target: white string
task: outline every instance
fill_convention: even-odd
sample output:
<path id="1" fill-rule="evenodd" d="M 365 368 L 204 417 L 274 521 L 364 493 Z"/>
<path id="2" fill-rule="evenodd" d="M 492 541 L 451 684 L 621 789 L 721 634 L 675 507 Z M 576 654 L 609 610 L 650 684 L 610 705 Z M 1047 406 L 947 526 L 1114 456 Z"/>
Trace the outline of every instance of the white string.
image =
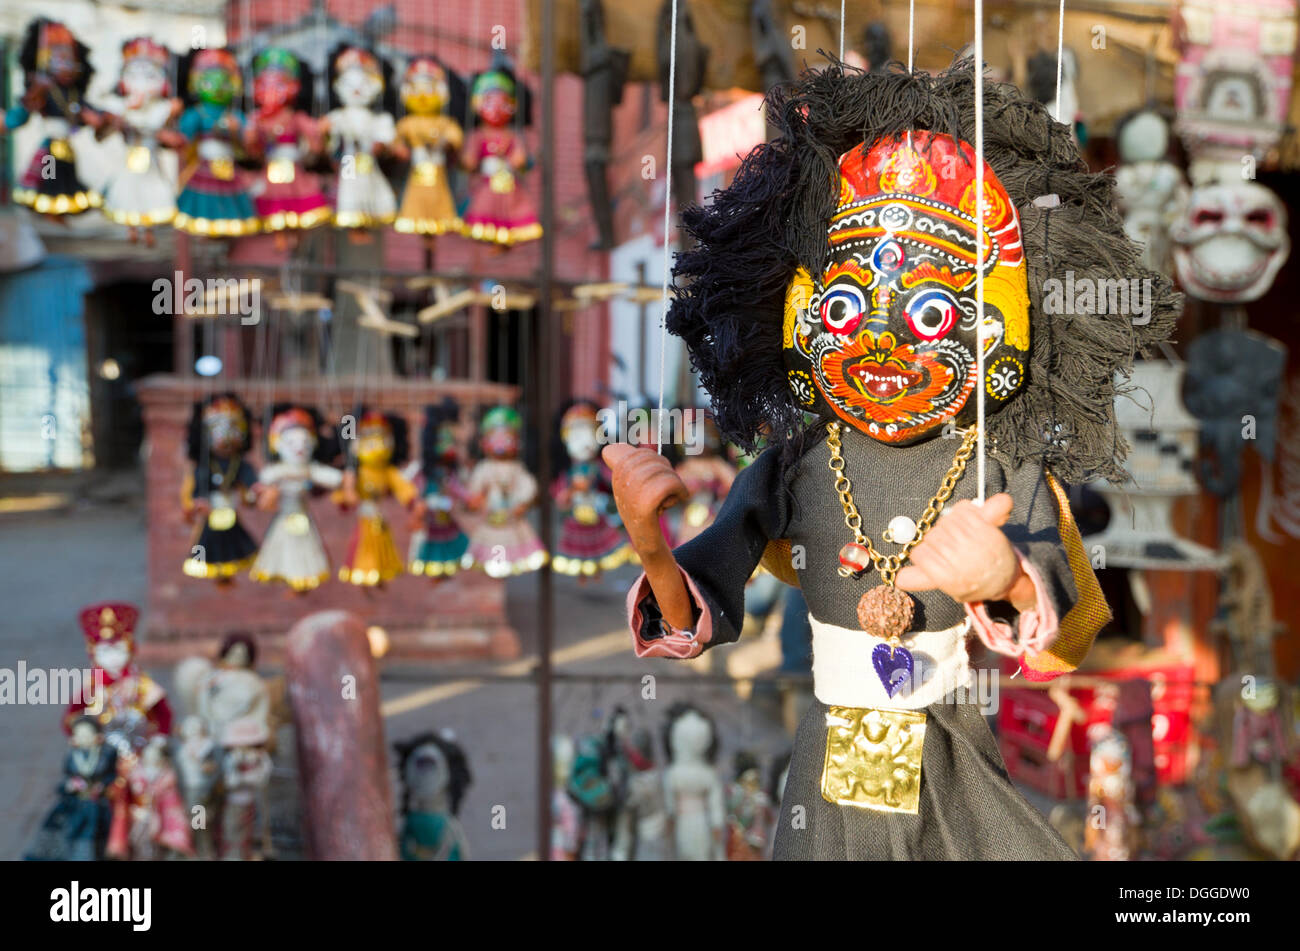
<path id="1" fill-rule="evenodd" d="M 1058 23 L 1058 38 L 1056 84 L 1054 118 L 1056 122 L 1061 122 L 1061 96 L 1063 69 L 1063 44 L 1065 0 L 1060 0 Z"/>
<path id="2" fill-rule="evenodd" d="M 983 103 L 983 0 L 974 0 L 974 64 L 975 132 L 976 256 L 977 373 L 976 389 L 977 407 L 977 497 L 979 505 L 985 501 L 986 428 L 985 424 L 984 295 L 984 252 L 985 230 Z"/>
<path id="3" fill-rule="evenodd" d="M 915 4 L 915 0 L 909 0 L 908 19 L 908 51 L 907 68 L 910 75 L 913 71 L 914 42 Z"/>
<path id="4" fill-rule="evenodd" d="M 846 0 L 841 0 L 840 9 L 839 40 L 839 59 L 843 61 L 845 50 L 845 10 Z"/>
<path id="5" fill-rule="evenodd" d="M 668 107 L 668 124 L 666 150 L 662 280 L 658 406 L 656 430 L 656 451 L 661 455 L 663 450 L 663 432 L 666 368 L 668 290 L 670 270 L 670 241 L 672 193 L 672 153 L 676 90 L 675 81 L 677 50 L 677 0 L 672 0 L 670 38 L 670 59 Z"/>

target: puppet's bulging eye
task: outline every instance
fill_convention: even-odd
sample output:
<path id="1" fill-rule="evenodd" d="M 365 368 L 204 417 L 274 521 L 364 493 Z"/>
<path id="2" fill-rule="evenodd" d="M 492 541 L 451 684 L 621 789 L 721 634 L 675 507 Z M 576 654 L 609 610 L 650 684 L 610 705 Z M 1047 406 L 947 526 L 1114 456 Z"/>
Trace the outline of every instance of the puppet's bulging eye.
<path id="1" fill-rule="evenodd" d="M 838 286 L 828 291 L 821 300 L 820 313 L 823 324 L 831 332 L 837 334 L 850 334 L 856 329 L 866 309 L 866 299 L 861 289 L 851 286 Z"/>
<path id="2" fill-rule="evenodd" d="M 922 340 L 933 340 L 941 338 L 951 330 L 960 314 L 956 299 L 946 291 L 930 290 L 917 295 L 907 305 L 906 314 L 909 325 L 913 333 Z"/>

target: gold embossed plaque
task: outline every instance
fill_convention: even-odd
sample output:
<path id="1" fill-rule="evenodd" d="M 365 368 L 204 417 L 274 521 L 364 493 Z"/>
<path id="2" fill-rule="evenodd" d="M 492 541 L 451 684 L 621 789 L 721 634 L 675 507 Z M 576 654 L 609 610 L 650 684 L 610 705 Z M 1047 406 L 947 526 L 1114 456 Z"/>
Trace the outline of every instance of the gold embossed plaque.
<path id="1" fill-rule="evenodd" d="M 827 742 L 821 789 L 823 798 L 832 803 L 880 811 L 918 814 L 922 756 L 926 717 L 923 711 L 861 708 L 830 706 L 827 713 Z"/>

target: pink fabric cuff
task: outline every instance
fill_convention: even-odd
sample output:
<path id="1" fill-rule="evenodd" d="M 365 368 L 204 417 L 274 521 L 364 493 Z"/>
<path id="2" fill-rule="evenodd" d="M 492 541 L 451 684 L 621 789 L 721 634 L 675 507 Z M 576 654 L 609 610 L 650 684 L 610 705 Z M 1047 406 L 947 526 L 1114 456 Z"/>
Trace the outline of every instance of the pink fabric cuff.
<path id="1" fill-rule="evenodd" d="M 1032 582 L 1036 596 L 1036 603 L 1034 607 L 1020 613 L 1018 638 L 1009 623 L 991 618 L 985 602 L 964 603 L 964 608 L 980 641 L 993 652 L 1013 657 L 1031 656 L 1047 649 L 1056 639 L 1059 623 L 1056 611 L 1039 572 L 1019 550 L 1015 549 L 1020 566 Z M 1028 674 L 1023 660 L 1020 667 Z"/>
<path id="2" fill-rule="evenodd" d="M 654 596 L 647 578 L 643 572 L 628 592 L 627 603 L 629 625 L 634 639 L 634 651 L 637 657 L 663 657 L 677 659 L 688 659 L 698 656 L 711 639 L 712 631 L 712 620 L 708 608 L 695 583 L 685 571 L 680 571 L 699 616 L 694 634 L 674 628 L 665 620 L 660 621 L 666 633 L 663 637 L 650 640 L 643 639 L 640 634 L 644 620 L 642 605 Z"/>

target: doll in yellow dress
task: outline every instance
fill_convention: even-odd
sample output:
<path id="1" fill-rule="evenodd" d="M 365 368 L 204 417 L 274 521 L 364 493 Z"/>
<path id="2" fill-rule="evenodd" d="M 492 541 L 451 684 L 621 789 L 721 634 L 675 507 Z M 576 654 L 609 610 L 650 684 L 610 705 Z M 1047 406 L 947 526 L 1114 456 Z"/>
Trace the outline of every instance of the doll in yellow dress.
<path id="1" fill-rule="evenodd" d="M 380 506 L 385 497 L 392 496 L 405 506 L 415 504 L 417 518 L 421 515 L 415 486 L 400 473 L 408 453 L 406 421 L 395 415 L 368 412 L 358 415 L 357 429 L 349 466 L 334 500 L 344 508 L 358 507 L 358 522 L 339 573 L 340 580 L 357 585 L 371 587 L 381 585 L 403 573 L 404 562 L 394 543 L 390 529 L 382 514 Z"/>
<path id="2" fill-rule="evenodd" d="M 456 209 L 448 176 L 448 155 L 456 156 L 463 143 L 463 130 L 452 116 L 459 113 L 454 103 L 464 100 L 463 83 L 431 57 L 421 56 L 413 60 L 407 68 L 401 89 L 402 100 L 407 113 L 397 124 L 393 151 L 400 158 L 409 159 L 410 168 L 401 204 L 394 226 L 398 232 L 423 235 L 428 242 L 436 235 L 460 231 L 462 223 Z"/>

